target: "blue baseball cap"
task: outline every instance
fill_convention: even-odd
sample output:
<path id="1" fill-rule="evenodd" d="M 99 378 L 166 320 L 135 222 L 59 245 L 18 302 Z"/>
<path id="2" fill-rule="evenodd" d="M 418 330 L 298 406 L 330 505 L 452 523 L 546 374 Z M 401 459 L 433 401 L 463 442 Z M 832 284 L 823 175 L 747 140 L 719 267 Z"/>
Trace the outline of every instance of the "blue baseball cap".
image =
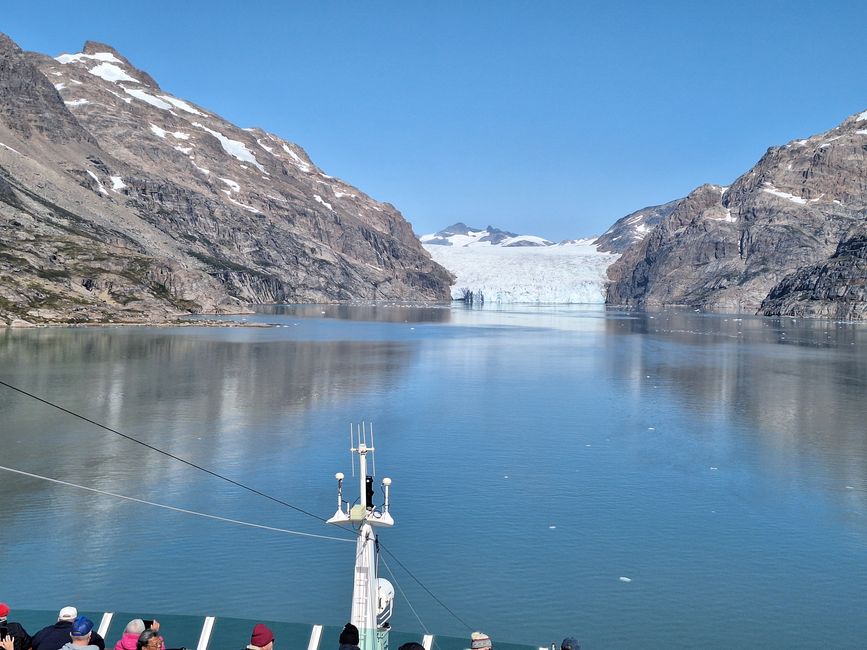
<path id="1" fill-rule="evenodd" d="M 85 616 L 81 615 L 74 619 L 70 634 L 74 637 L 84 637 L 90 634 L 94 626 L 93 622 Z"/>

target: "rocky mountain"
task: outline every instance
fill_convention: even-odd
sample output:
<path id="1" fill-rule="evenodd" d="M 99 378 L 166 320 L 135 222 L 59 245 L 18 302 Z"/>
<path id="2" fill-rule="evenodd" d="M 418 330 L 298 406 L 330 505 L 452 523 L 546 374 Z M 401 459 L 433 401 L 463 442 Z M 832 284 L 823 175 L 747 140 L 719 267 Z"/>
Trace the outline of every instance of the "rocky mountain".
<path id="1" fill-rule="evenodd" d="M 241 129 L 208 110 L 162 91 L 156 81 L 109 46 L 88 41 L 81 52 L 54 57 L 22 52 L 10 39 L 0 34 L 0 322 L 41 322 L 166 321 L 184 313 L 242 311 L 247 303 L 324 302 L 347 300 L 447 300 L 452 277 L 423 250 L 409 225 L 392 205 L 376 201 L 343 181 L 323 173 L 299 146 L 259 129 Z"/>
<path id="2" fill-rule="evenodd" d="M 600 252 L 622 253 L 630 247 L 643 240 L 650 231 L 664 219 L 681 203 L 683 199 L 678 199 L 661 205 L 646 207 L 623 217 L 616 222 L 602 235 L 594 241 Z"/>
<path id="3" fill-rule="evenodd" d="M 674 204 L 672 209 L 644 239 L 629 248 L 609 269 L 608 303 L 646 308 L 685 305 L 718 311 L 755 312 L 767 315 L 806 315 L 857 319 L 865 317 L 865 236 L 867 224 L 867 111 L 850 117 L 831 131 L 769 149 L 757 164 L 728 188 L 705 184 Z"/>
<path id="4" fill-rule="evenodd" d="M 426 246 L 430 245 L 437 246 L 461 246 L 484 245 L 508 247 L 547 246 L 553 245 L 555 243 L 540 237 L 531 235 L 520 235 L 499 229 L 489 225 L 483 229 L 469 227 L 461 221 L 435 233 L 424 235 L 419 240 Z"/>

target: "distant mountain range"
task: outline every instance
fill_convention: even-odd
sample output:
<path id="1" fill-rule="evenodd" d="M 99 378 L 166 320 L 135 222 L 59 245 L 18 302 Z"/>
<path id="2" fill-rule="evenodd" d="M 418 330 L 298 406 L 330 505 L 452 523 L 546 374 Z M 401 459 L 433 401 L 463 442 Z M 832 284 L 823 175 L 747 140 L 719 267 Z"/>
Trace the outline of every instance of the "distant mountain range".
<path id="1" fill-rule="evenodd" d="M 348 183 L 323 173 L 300 146 L 259 129 L 240 129 L 207 109 L 163 91 L 154 79 L 108 45 L 88 41 L 81 52 L 53 57 L 23 52 L 7 37 L 0 34 L 0 323 L 85 322 L 161 322 L 186 313 L 245 310 L 248 303 L 394 299 L 413 300 L 447 300 L 452 276 L 425 253 L 409 225 L 392 205 L 374 200 Z"/>
<path id="2" fill-rule="evenodd" d="M 483 229 L 479 228 L 472 228 L 461 222 L 459 222 L 434 234 L 424 235 L 419 239 L 424 245 L 445 246 L 466 246 L 485 245 L 507 247 L 532 247 L 553 245 L 555 243 L 540 237 L 531 235 L 519 235 L 490 226 Z"/>

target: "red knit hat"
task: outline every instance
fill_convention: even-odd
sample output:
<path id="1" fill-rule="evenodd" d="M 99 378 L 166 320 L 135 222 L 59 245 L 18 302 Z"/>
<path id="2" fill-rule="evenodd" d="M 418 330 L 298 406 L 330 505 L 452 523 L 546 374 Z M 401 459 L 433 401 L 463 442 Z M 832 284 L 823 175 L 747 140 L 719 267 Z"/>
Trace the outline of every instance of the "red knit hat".
<path id="1" fill-rule="evenodd" d="M 5 603 L 0 603 L 0 618 L 2 618 L 7 617 L 10 611 L 10 610 L 9 606 Z"/>
<path id="2" fill-rule="evenodd" d="M 251 640 L 251 644 L 260 648 L 265 646 L 274 640 L 274 634 L 266 625 L 259 623 L 253 629 Z"/>

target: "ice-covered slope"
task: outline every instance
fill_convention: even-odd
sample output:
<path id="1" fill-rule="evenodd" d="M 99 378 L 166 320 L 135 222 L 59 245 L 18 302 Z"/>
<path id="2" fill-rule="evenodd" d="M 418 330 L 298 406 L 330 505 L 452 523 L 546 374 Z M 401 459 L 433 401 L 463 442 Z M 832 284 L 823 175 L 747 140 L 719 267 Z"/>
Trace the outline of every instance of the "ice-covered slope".
<path id="1" fill-rule="evenodd" d="M 618 258 L 617 254 L 599 252 L 592 239 L 574 240 L 554 244 L 540 237 L 507 233 L 495 243 L 496 234 L 504 232 L 490 227 L 486 229 L 469 229 L 465 232 L 450 232 L 453 227 L 438 233 L 422 236 L 421 241 L 434 260 L 454 274 L 456 279 L 451 288 L 452 298 L 491 303 L 531 303 L 604 304 L 607 267 Z"/>

